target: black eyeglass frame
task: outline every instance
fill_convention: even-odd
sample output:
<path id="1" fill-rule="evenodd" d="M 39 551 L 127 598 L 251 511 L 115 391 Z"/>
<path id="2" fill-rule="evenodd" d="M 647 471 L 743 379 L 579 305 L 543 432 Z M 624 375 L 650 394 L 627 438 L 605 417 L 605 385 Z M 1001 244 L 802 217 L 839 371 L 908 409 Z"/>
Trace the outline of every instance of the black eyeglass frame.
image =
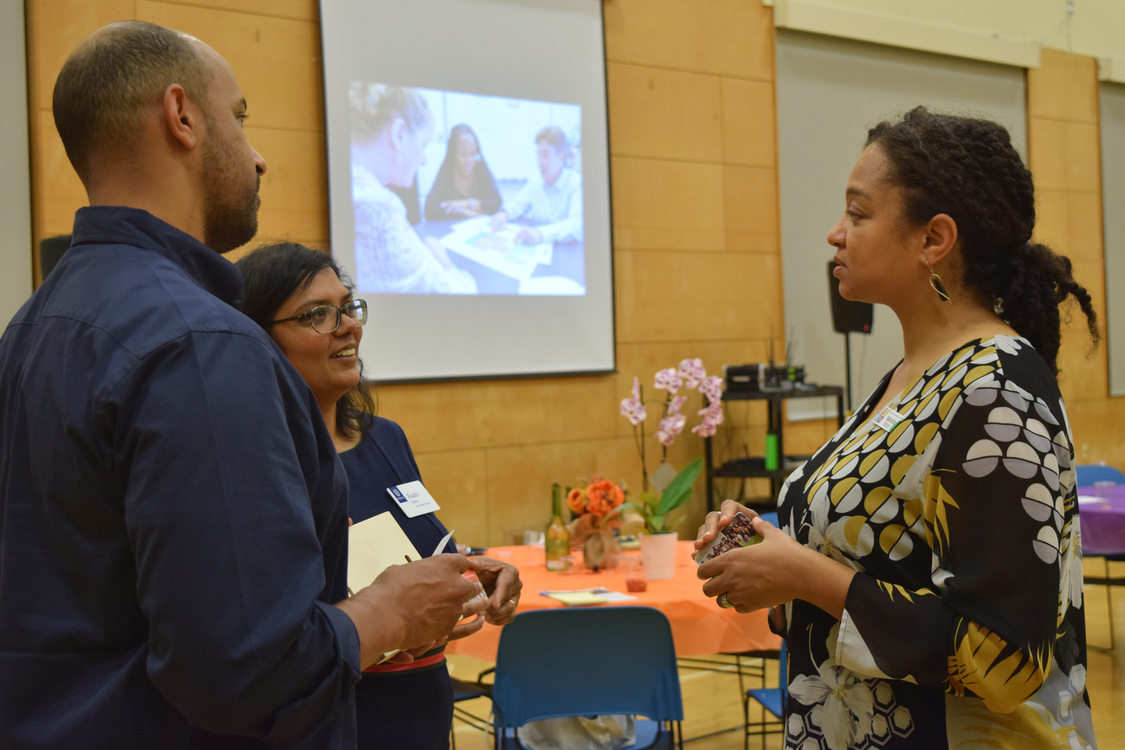
<path id="1" fill-rule="evenodd" d="M 365 300 L 356 299 L 339 306 L 329 304 L 319 305 L 298 315 L 271 321 L 271 325 L 300 320 L 310 326 L 318 333 L 327 334 L 334 333 L 339 327 L 344 314 L 357 321 L 361 326 L 365 324 L 367 319 L 367 304 Z M 336 311 L 335 324 L 332 328 L 325 330 L 319 329 L 313 320 L 320 312 L 330 310 Z"/>

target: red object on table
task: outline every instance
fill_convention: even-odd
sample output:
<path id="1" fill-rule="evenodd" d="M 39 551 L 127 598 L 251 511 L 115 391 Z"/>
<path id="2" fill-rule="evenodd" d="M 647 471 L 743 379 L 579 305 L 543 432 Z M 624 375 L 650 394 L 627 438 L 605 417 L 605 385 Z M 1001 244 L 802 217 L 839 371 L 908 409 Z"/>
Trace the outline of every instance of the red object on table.
<path id="1" fill-rule="evenodd" d="M 665 614 L 670 622 L 677 655 L 682 656 L 774 649 L 780 648 L 780 639 L 769 631 L 764 610 L 746 614 L 718 607 L 715 600 L 702 594 L 703 581 L 696 576 L 697 564 L 690 558 L 695 546 L 689 541 L 677 542 L 675 576 L 668 580 L 647 581 L 647 591 L 628 592 L 624 567 L 592 573 L 584 571 L 550 572 L 544 568 L 544 549 L 525 545 L 489 548 L 487 555 L 513 564 L 519 569 L 523 587 L 517 612 L 566 606 L 556 600 L 540 595 L 542 590 L 578 590 L 603 587 L 615 592 L 629 593 L 636 597 L 620 604 L 656 607 Z M 501 628 L 487 624 L 472 636 L 447 643 L 446 653 L 463 654 L 494 662 Z M 596 640 L 596 634 L 575 634 L 576 643 Z M 632 551 L 623 554 L 640 554 Z"/>
<path id="2" fill-rule="evenodd" d="M 1079 502 L 1079 517 L 1083 552 L 1087 554 L 1125 554 L 1125 485 L 1119 484 L 1084 486 L 1078 488 Z"/>

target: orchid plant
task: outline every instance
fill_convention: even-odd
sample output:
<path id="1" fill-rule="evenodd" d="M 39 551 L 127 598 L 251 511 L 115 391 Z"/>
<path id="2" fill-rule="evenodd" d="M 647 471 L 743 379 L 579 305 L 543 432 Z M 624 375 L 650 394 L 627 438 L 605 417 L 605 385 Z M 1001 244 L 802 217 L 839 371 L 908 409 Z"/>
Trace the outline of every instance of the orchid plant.
<path id="1" fill-rule="evenodd" d="M 676 475 L 667 462 L 667 450 L 686 427 L 687 417 L 682 411 L 688 397 L 683 392 L 696 390 L 706 398 L 706 406 L 697 412 L 702 421 L 690 430 L 702 437 L 712 436 L 723 419 L 721 399 L 722 377 L 707 375 L 700 358 L 682 360 L 678 367 L 663 368 L 655 374 L 654 389 L 666 391 L 664 399 L 649 400 L 659 404 L 663 415 L 653 436 L 661 445 L 661 465 L 650 475 L 647 469 L 646 454 L 647 437 L 643 425 L 648 415 L 640 381 L 635 376 L 631 395 L 621 401 L 621 414 L 631 423 L 641 461 L 642 479 L 641 503 L 628 503 L 644 517 L 646 531 L 654 534 L 671 530 L 674 525 L 668 522 L 667 515 L 685 503 L 690 496 L 692 485 L 702 469 L 703 458 L 696 459 Z"/>

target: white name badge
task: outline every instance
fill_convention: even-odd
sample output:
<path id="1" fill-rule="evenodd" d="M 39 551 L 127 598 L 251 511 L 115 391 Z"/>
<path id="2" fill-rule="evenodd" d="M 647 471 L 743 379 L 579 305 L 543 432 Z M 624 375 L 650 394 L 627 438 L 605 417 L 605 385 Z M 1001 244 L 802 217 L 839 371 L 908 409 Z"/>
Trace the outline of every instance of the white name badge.
<path id="1" fill-rule="evenodd" d="M 440 510 L 439 506 L 420 481 L 412 481 L 387 488 L 388 493 L 406 515 L 411 518 Z"/>
<path id="2" fill-rule="evenodd" d="M 899 413 L 887 405 L 880 412 L 874 420 L 874 424 L 880 428 L 889 432 L 905 419 L 905 415 Z"/>

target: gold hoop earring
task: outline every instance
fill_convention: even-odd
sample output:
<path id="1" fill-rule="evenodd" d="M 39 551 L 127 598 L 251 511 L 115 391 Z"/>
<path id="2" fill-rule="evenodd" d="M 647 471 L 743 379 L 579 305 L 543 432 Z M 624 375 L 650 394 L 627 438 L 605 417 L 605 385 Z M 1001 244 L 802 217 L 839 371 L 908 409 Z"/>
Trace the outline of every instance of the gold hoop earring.
<path id="1" fill-rule="evenodd" d="M 932 267 L 928 265 L 930 273 L 929 282 L 931 287 L 938 295 L 942 302 L 950 302 L 950 296 L 944 286 L 941 277 L 934 271 Z"/>

